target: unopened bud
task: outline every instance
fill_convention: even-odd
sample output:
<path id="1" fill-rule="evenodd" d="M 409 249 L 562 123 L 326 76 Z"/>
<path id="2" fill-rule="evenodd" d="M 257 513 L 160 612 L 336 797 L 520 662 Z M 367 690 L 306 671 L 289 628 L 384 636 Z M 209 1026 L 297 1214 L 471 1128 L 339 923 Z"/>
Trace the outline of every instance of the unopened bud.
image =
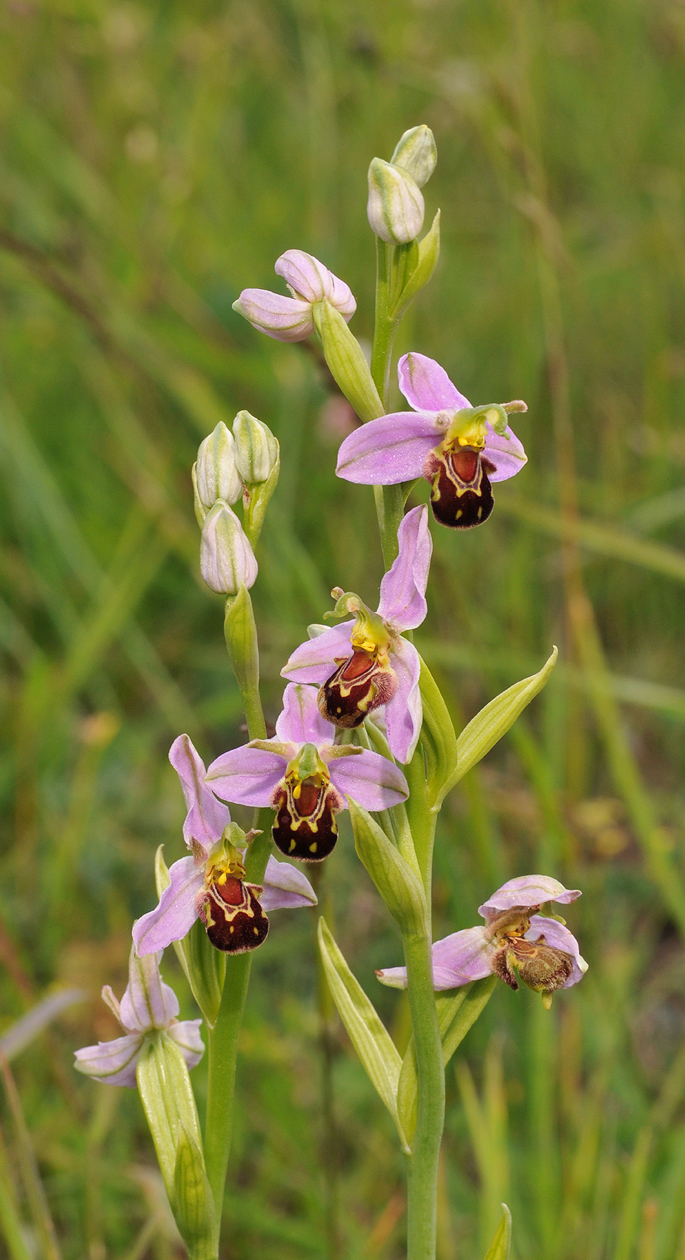
<path id="1" fill-rule="evenodd" d="M 424 201 L 420 189 L 412 176 L 401 167 L 393 165 L 375 157 L 369 166 L 368 179 L 369 192 L 367 210 L 370 225 L 375 234 L 388 243 L 407 244 L 417 237 L 422 227 L 424 218 Z"/>
<path id="2" fill-rule="evenodd" d="M 425 185 L 433 173 L 437 160 L 437 150 L 433 134 L 429 127 L 424 124 L 410 129 L 403 134 L 394 151 L 391 162 L 394 166 L 400 167 L 410 175 L 419 188 Z"/>
<path id="3" fill-rule="evenodd" d="M 220 421 L 214 430 L 200 445 L 196 464 L 193 467 L 193 481 L 196 516 L 201 527 L 208 512 L 220 500 L 232 504 L 240 498 L 243 488 L 241 479 L 236 463 L 235 443 L 233 435 L 224 422 Z"/>
<path id="4" fill-rule="evenodd" d="M 267 425 L 257 419 L 244 409 L 236 415 L 233 425 L 233 433 L 235 441 L 235 458 L 237 469 L 244 482 L 249 485 L 267 481 L 279 459 L 279 444 Z"/>
<path id="5" fill-rule="evenodd" d="M 216 592 L 235 596 L 241 586 L 251 588 L 257 578 L 258 566 L 250 543 L 237 516 L 225 502 L 219 500 L 208 513 L 202 527 L 201 552 L 200 562 L 202 576 L 207 585 Z"/>

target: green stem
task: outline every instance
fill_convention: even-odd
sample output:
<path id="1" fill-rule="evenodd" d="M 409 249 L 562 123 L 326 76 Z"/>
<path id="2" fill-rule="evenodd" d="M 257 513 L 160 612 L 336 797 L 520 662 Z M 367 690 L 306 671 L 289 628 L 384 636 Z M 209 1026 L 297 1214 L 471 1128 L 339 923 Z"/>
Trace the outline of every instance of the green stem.
<path id="1" fill-rule="evenodd" d="M 391 319 L 389 315 L 389 300 L 393 269 L 395 265 L 394 258 L 387 243 L 377 237 L 377 268 L 375 322 L 371 369 L 371 374 L 387 413 L 389 402 L 390 373 L 394 340 L 399 321 Z M 385 570 L 389 569 L 398 552 L 397 531 L 403 515 L 404 503 L 401 485 L 374 486 L 374 491 Z"/>
<path id="2" fill-rule="evenodd" d="M 243 1017 L 251 969 L 252 954 L 228 956 L 220 1007 L 214 1029 L 209 1032 L 208 1059 L 208 1087 L 204 1145 L 207 1175 L 214 1199 L 216 1214 L 216 1255 L 218 1250 L 223 1198 L 232 1132 L 238 1039 Z M 258 650 L 256 628 L 248 594 L 243 587 L 240 595 L 241 605 L 231 618 L 229 603 L 226 619 L 226 640 L 243 700 L 249 739 L 266 738 L 266 728 L 259 690 Z M 252 883 L 261 884 L 270 851 L 271 810 L 262 810 L 258 817 L 262 833 L 250 845 L 246 859 L 246 879 Z"/>
<path id="3" fill-rule="evenodd" d="M 445 1085 L 442 1048 L 433 987 L 430 934 L 417 938 L 404 938 L 404 947 L 418 1080 L 418 1105 L 416 1129 L 408 1164 L 408 1211 L 407 1260 L 435 1260 L 436 1244 L 438 1167 L 445 1108 Z"/>
<path id="4" fill-rule="evenodd" d="M 206 1169 L 216 1209 L 217 1255 L 223 1197 L 232 1131 L 238 1035 L 242 1022 L 251 968 L 251 954 L 245 953 L 228 959 L 220 1009 L 214 1029 L 209 1032 L 208 1059 L 209 1063 L 208 1078 L 207 1112 L 204 1141 Z"/>

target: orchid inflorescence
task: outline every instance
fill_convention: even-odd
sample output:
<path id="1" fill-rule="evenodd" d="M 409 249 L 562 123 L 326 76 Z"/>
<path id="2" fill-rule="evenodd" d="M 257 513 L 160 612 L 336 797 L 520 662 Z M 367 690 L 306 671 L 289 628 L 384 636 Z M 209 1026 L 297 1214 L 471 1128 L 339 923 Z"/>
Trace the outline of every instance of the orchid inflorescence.
<path id="1" fill-rule="evenodd" d="M 215 1260 L 228 1149 L 236 1046 L 251 953 L 266 942 L 272 910 L 317 906 L 315 890 L 297 862 L 316 868 L 330 856 L 339 837 L 339 814 L 349 810 L 356 851 L 400 929 L 406 964 L 377 971 L 381 983 L 409 990 L 413 1038 L 403 1065 L 370 1001 L 353 976 L 323 919 L 318 923 L 322 964 L 339 1013 L 370 1077 L 395 1121 L 403 1148 L 421 1174 L 410 1173 L 408 1252 L 410 1260 L 434 1255 L 436 1178 L 444 1102 L 443 1065 L 458 1043 L 449 1023 L 468 990 L 481 1010 L 497 977 L 515 991 L 522 982 L 551 1006 L 553 992 L 576 985 L 587 969 L 575 938 L 552 908 L 580 896 L 548 875 L 522 875 L 508 881 L 479 909 L 486 924 L 456 932 L 431 945 L 431 861 L 436 819 L 445 794 L 496 742 L 547 680 L 556 654 L 538 674 L 515 685 L 476 715 L 458 741 L 443 700 L 411 637 L 424 621 L 432 545 L 427 504 L 404 507 L 419 478 L 428 480 L 434 520 L 456 531 L 483 525 L 493 510 L 492 483 L 514 477 L 527 462 L 523 446 L 509 426 L 509 415 L 527 410 L 523 401 L 472 405 L 437 362 L 415 351 L 401 356 L 398 367 L 399 388 L 413 410 L 391 412 L 387 398 L 393 339 L 405 309 L 431 277 L 439 253 L 439 213 L 421 243 L 425 185 L 436 163 L 435 141 L 427 126 L 405 132 L 390 162 L 374 159 L 369 170 L 368 219 L 377 237 L 379 290 L 371 368 L 348 325 L 357 307 L 349 286 L 304 250 L 288 249 L 274 266 L 291 295 L 246 288 L 234 306 L 258 331 L 288 344 L 316 335 L 333 378 L 363 422 L 341 443 L 336 474 L 349 482 L 375 486 L 385 570 L 376 610 L 354 592 L 333 588 L 335 626 L 314 625 L 280 671 L 287 682 L 273 736 L 268 738 L 259 695 L 259 652 L 249 591 L 259 576 L 255 548 L 280 468 L 279 443 L 265 424 L 241 410 L 230 429 L 222 420 L 202 444 L 192 473 L 196 513 L 201 532 L 201 573 L 209 588 L 226 596 L 225 636 L 247 717 L 248 740 L 205 765 L 187 734 L 174 740 L 169 756 L 185 797 L 184 839 L 188 852 L 167 870 L 160 849 L 156 862 L 158 904 L 134 923 L 129 985 L 120 1005 L 107 988 L 102 993 L 124 1028 L 124 1037 L 76 1052 L 79 1070 L 109 1084 L 139 1086 L 176 1218 L 195 1260 Z M 161 952 L 173 944 L 208 1026 L 210 1074 L 204 1151 L 187 1074 L 203 1053 L 198 1020 L 178 1022 L 179 1002 L 158 974 Z M 247 834 L 230 818 L 229 803 L 255 809 L 254 825 Z M 174 1072 L 179 1083 L 173 1116 L 163 1093 Z M 439 1022 L 436 1001 L 452 1003 Z"/>

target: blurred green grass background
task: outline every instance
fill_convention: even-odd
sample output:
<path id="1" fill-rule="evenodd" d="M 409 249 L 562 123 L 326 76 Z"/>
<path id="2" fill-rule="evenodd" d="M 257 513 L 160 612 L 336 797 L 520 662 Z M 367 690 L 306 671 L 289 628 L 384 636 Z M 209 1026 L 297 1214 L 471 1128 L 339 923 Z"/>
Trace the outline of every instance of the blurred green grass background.
<path id="1" fill-rule="evenodd" d="M 0 1033 L 55 987 L 76 984 L 89 993 L 12 1062 L 64 1260 L 167 1260 L 182 1253 L 167 1220 L 138 1096 L 86 1082 L 72 1072 L 72 1049 L 117 1034 L 98 988 L 124 988 L 131 920 L 153 905 L 152 855 L 161 842 L 168 862 L 181 855 L 182 796 L 165 756 L 174 736 L 187 729 L 206 760 L 242 740 L 240 702 L 221 643 L 221 601 L 201 586 L 189 471 L 199 439 L 244 406 L 269 424 L 282 442 L 283 474 L 259 547 L 258 608 L 267 717 L 278 715 L 283 659 L 328 607 L 333 583 L 374 598 L 382 568 L 370 492 L 334 479 L 335 450 L 350 418 L 313 354 L 257 335 L 230 308 L 243 286 L 274 286 L 273 261 L 290 246 L 312 251 L 349 282 L 360 304 L 353 330 L 371 337 L 374 249 L 365 216 L 366 166 L 418 121 L 435 130 L 440 164 L 425 192 L 429 214 L 442 207 L 443 253 L 437 276 L 409 313 L 398 346 L 434 355 L 474 402 L 525 397 L 531 410 L 516 425 L 531 458 L 521 477 L 499 488 L 491 523 L 463 538 L 436 527 L 431 612 L 417 639 L 461 724 L 499 690 L 539 667 L 556 641 L 562 657 L 549 687 L 498 749 L 452 795 L 443 814 L 437 854 L 436 936 L 474 923 L 477 904 L 504 878 L 542 868 L 585 893 L 568 915 L 591 966 L 586 980 L 546 1013 L 533 994 L 498 992 L 450 1072 L 440 1203 L 440 1260 L 482 1260 L 504 1199 L 513 1207 L 516 1260 L 685 1260 L 685 903 L 683 859 L 685 488 L 685 8 L 681 0 L 244 0 L 117 4 L 99 0 L 5 0 L 0 15 L 0 311 L 1 333 L 0 776 Z M 275 915 L 269 940 L 257 955 L 239 1066 L 238 1117 L 221 1254 L 228 1260 L 391 1260 L 402 1255 L 403 1171 L 389 1122 L 319 989 L 311 915 Z M 318 889 L 348 958 L 402 1045 L 408 1017 L 402 998 L 377 986 L 372 968 L 399 962 L 399 942 L 344 833 Z M 22 1146 L 3 1103 L 0 1184 L 23 1218 L 28 1255 L 43 1255 L 16 1167 Z M 190 1017 L 194 1004 L 170 950 L 163 967 Z M 204 1066 L 193 1076 L 202 1102 Z"/>

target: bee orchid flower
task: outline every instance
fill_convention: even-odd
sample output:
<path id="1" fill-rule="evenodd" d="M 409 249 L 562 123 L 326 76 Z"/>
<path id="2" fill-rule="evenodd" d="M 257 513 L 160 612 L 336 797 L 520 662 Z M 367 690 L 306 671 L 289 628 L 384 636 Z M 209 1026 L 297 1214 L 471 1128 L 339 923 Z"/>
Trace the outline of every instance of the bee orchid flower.
<path id="1" fill-rule="evenodd" d="M 342 728 L 358 727 L 373 710 L 384 704 L 389 748 L 395 758 L 405 764 L 412 758 L 422 724 L 422 705 L 419 688 L 420 660 L 416 649 L 400 632 L 420 626 L 427 613 L 425 594 L 432 550 L 426 506 L 412 509 L 403 519 L 398 530 L 399 554 L 381 582 L 379 609 L 371 611 L 355 593 L 343 593 L 338 587 L 331 593 L 338 599 L 333 615 L 355 614 L 355 618 L 325 631 L 296 649 L 281 672 L 284 677 L 300 682 L 320 684 L 319 705 L 324 718 Z"/>
<path id="2" fill-rule="evenodd" d="M 351 433 L 340 446 L 336 472 L 342 478 L 355 483 L 389 485 L 424 477 L 431 483 L 431 505 L 436 520 L 451 528 L 471 528 L 484 522 L 491 514 L 494 502 L 490 483 L 509 479 L 522 469 L 527 459 L 523 446 L 508 425 L 508 413 L 527 411 L 526 403 L 518 401 L 472 407 L 467 398 L 457 390 L 442 367 L 433 360 L 416 352 L 402 356 L 397 369 L 400 389 L 414 411 L 388 414 L 373 420 Z"/>
<path id="3" fill-rule="evenodd" d="M 172 989 L 162 981 L 159 969 L 161 951 L 140 959 L 132 948 L 129 963 L 129 982 L 120 1003 L 109 985 L 102 987 L 102 997 L 125 1031 L 122 1037 L 78 1050 L 75 1054 L 77 1070 L 102 1083 L 136 1088 L 136 1060 L 147 1036 L 164 1032 L 177 1044 L 189 1069 L 195 1067 L 205 1051 L 199 1032 L 201 1019 L 178 1021 L 179 1002 Z"/>
<path id="4" fill-rule="evenodd" d="M 577 940 L 560 919 L 541 914 L 540 910 L 551 903 L 569 904 L 581 895 L 580 890 L 568 890 L 554 878 L 540 875 L 528 875 L 509 880 L 478 909 L 486 924 L 457 932 L 435 943 L 432 948 L 434 988 L 439 991 L 459 987 L 494 973 L 515 991 L 519 988 L 519 979 L 528 987 L 542 994 L 543 1003 L 549 1008 L 554 990 L 576 985 L 587 971 L 587 964 L 581 956 Z M 406 967 L 377 970 L 377 978 L 388 987 L 406 988 Z"/>
<path id="5" fill-rule="evenodd" d="M 172 745 L 169 758 L 179 776 L 187 805 L 187 813 L 183 829 L 185 841 L 193 854 L 174 863 L 169 870 L 170 881 L 156 908 L 137 920 L 133 929 L 134 946 L 140 956 L 155 953 L 172 942 L 184 938 L 199 916 L 213 945 L 226 952 L 237 953 L 252 949 L 263 943 L 269 929 L 266 911 L 315 905 L 318 899 L 302 871 L 269 857 L 263 884 L 258 886 L 245 881 L 244 854 L 234 842 L 229 810 L 205 784 L 205 766 L 187 735 L 181 735 Z"/>
<path id="6" fill-rule="evenodd" d="M 271 805 L 276 811 L 272 833 L 275 845 L 286 855 L 305 862 L 319 862 L 329 855 L 337 841 L 338 829 L 335 815 L 346 807 L 347 795 L 370 811 L 385 810 L 407 799 L 408 790 L 404 775 L 394 763 L 372 751 L 349 745 L 334 745 L 335 729 L 319 713 L 316 687 L 290 683 L 284 694 L 284 707 L 278 719 L 275 739 L 259 740 L 222 754 L 209 768 L 206 779 L 216 794 L 232 802 L 262 807 Z"/>
<path id="7" fill-rule="evenodd" d="M 356 302 L 347 284 L 339 279 L 318 260 L 304 251 L 292 249 L 279 256 L 274 271 L 285 280 L 291 296 L 287 297 L 267 290 L 249 288 L 243 291 L 232 307 L 257 329 L 282 342 L 296 342 L 306 339 L 314 330 L 313 306 L 326 299 L 348 322 L 356 310 Z"/>

